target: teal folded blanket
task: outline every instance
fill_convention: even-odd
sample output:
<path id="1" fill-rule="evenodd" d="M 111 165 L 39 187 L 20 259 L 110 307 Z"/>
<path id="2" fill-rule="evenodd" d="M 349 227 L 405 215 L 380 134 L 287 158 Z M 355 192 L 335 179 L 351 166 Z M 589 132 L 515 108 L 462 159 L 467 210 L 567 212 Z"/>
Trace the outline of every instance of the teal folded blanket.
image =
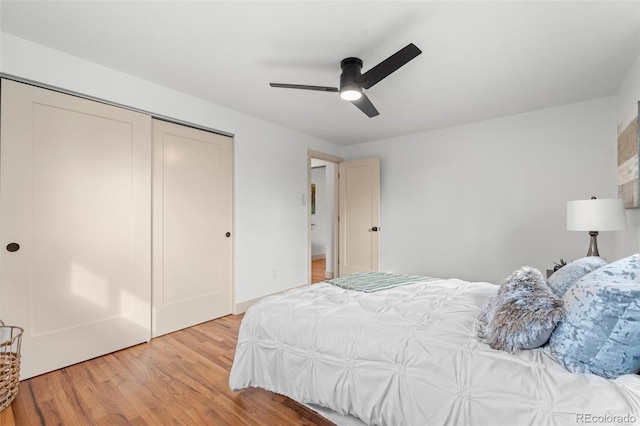
<path id="1" fill-rule="evenodd" d="M 344 289 L 365 292 L 369 293 L 404 285 L 433 280 L 433 278 L 419 276 L 403 275 L 387 273 L 373 272 L 362 272 L 329 280 L 328 283 L 335 285 Z"/>

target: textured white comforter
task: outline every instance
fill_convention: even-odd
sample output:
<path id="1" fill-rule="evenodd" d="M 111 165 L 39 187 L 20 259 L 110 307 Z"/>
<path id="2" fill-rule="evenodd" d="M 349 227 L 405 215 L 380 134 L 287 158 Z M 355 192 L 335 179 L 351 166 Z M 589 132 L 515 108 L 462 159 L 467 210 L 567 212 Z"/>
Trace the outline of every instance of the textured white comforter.
<path id="1" fill-rule="evenodd" d="M 478 311 L 498 287 L 487 283 L 473 283 L 452 279 L 413 284 L 369 294 L 346 290 L 324 283 L 293 290 L 263 299 L 251 307 L 242 321 L 229 386 L 235 390 L 251 386 L 263 388 L 292 398 L 300 402 L 327 407 L 341 414 L 354 416 L 371 425 L 561 425 L 621 423 L 640 424 L 640 376 L 628 375 L 609 380 L 590 374 L 572 374 L 552 359 L 547 349 L 528 350 L 515 355 L 491 349 L 475 337 L 474 322 Z"/>

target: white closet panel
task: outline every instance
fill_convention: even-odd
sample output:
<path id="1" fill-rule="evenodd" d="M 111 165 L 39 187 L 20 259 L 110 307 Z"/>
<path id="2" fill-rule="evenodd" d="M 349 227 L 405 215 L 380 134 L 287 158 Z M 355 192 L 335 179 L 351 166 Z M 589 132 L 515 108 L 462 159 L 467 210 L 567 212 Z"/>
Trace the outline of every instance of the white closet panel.
<path id="1" fill-rule="evenodd" d="M 154 337 L 229 314 L 232 310 L 232 140 L 226 136 L 161 121 L 153 120 L 154 175 L 153 179 L 153 308 L 152 333 Z"/>
<path id="2" fill-rule="evenodd" d="M 3 79 L 1 95 L 0 217 L 2 222 L 0 256 L 2 268 L 1 295 L 1 311 L 4 322 L 24 327 L 22 369 L 23 379 L 146 341 L 150 340 L 151 238 L 151 118 L 147 115 Z M 11 242 L 19 245 L 17 252 L 6 249 Z"/>

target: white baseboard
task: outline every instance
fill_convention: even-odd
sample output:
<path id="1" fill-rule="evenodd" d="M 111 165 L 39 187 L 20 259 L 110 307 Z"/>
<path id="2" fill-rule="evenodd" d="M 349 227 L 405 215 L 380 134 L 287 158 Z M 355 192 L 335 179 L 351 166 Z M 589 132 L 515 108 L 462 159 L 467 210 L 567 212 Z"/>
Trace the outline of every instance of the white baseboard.
<path id="1" fill-rule="evenodd" d="M 252 305 L 264 297 L 282 293 L 282 292 L 296 288 L 307 286 L 309 284 L 300 284 L 302 285 L 295 286 L 289 289 L 284 290 L 272 293 L 264 296 L 249 300 L 243 302 L 235 303 L 232 309 L 232 314 L 237 315 L 245 313 L 249 308 Z"/>
<path id="2" fill-rule="evenodd" d="M 253 299 L 246 301 L 234 304 L 232 311 L 233 316 L 234 315 L 238 315 L 244 313 L 248 310 L 250 306 L 259 300 L 261 299 L 259 298 L 255 298 L 257 299 Z"/>
<path id="3" fill-rule="evenodd" d="M 324 259 L 326 258 L 326 254 L 322 253 L 323 254 L 318 254 L 312 255 L 312 260 L 317 260 Z"/>
<path id="4" fill-rule="evenodd" d="M 334 273 L 333 271 L 325 270 L 325 274 L 324 275 L 326 279 L 333 279 L 334 277 Z"/>

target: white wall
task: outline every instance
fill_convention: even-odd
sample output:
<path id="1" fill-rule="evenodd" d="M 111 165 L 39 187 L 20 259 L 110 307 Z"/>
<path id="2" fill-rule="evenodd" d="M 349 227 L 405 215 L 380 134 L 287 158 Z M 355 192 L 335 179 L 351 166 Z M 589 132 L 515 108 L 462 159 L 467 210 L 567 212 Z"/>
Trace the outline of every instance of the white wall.
<path id="1" fill-rule="evenodd" d="M 617 96 L 617 122 L 619 123 L 628 118 L 629 113 L 633 112 L 638 113 L 638 101 L 640 101 L 640 54 L 620 86 Z M 628 230 L 616 234 L 616 246 L 619 253 L 619 257 L 629 254 L 635 253 L 640 251 L 640 209 L 626 209 Z"/>
<path id="2" fill-rule="evenodd" d="M 1 32 L 0 72 L 46 84 L 229 133 L 234 134 L 234 166 L 235 302 L 239 303 L 306 283 L 308 274 L 307 243 L 307 209 L 302 203 L 302 194 L 307 192 L 307 150 L 311 149 L 333 155 L 340 155 L 337 146 L 211 103 L 63 53 Z"/>
<path id="3" fill-rule="evenodd" d="M 511 271 L 524 263 L 545 270 L 561 257 L 568 261 L 585 255 L 589 237 L 565 229 L 566 200 L 616 196 L 616 126 L 621 115 L 640 97 L 640 65 L 637 61 L 616 96 L 461 126 L 343 148 L 278 126 L 1 32 L 0 72 L 10 74 L 234 134 L 235 299 L 238 303 L 306 283 L 308 270 L 306 206 L 302 206 L 302 194 L 307 192 L 307 148 L 350 159 L 378 155 L 382 160 L 381 270 L 498 282 Z M 604 257 L 615 258 L 638 250 L 640 237 L 633 229 L 621 236 L 603 232 L 599 238 L 600 250 Z M 627 211 L 633 226 L 638 230 L 638 211 Z"/>
<path id="4" fill-rule="evenodd" d="M 566 231 L 566 201 L 576 199 L 616 197 L 616 97 L 600 99 L 439 130 L 357 145 L 343 150 L 342 156 L 349 159 L 377 156 L 381 158 L 381 270 L 500 283 L 512 270 L 528 264 L 544 271 L 561 258 L 571 260 L 584 256 L 588 248 L 588 234 Z M 616 258 L 620 255 L 615 246 L 613 233 L 601 233 L 598 246 L 603 257 Z"/>

